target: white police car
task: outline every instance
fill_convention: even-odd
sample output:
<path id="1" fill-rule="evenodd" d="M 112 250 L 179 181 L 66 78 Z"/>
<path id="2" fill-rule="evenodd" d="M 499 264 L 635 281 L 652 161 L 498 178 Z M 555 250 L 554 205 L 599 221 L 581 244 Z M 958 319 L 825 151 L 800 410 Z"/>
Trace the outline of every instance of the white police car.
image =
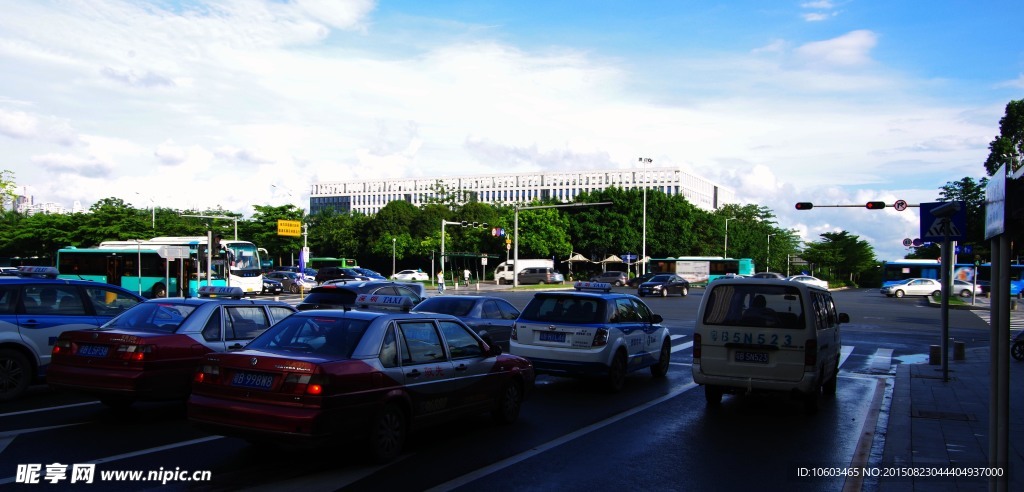
<path id="1" fill-rule="evenodd" d="M 633 295 L 610 292 L 611 284 L 595 282 L 580 282 L 575 285 L 577 292 L 544 292 L 535 294 L 516 322 L 511 335 L 510 353 L 527 358 L 533 363 L 537 373 L 559 376 L 587 376 L 605 378 L 609 389 L 613 391 L 622 390 L 627 372 L 650 368 L 653 377 L 663 377 L 668 371 L 671 353 L 671 343 L 668 330 L 661 325 L 662 317 L 653 313 L 645 303 Z"/>

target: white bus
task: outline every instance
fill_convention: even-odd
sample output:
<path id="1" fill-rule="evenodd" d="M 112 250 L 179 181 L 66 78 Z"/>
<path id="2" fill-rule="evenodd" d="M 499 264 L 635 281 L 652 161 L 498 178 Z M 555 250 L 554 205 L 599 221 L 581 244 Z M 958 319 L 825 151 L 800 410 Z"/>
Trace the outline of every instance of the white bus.
<path id="1" fill-rule="evenodd" d="M 239 287 L 248 295 L 257 295 L 263 290 L 263 280 L 259 250 L 252 242 L 222 238 L 218 240 L 221 248 L 225 253 L 221 258 L 219 252 L 213 252 L 214 258 L 210 265 L 215 277 L 219 276 L 225 279 L 229 287 Z M 197 264 L 204 264 L 208 253 L 207 236 L 165 236 L 142 241 L 105 241 L 100 244 L 100 248 L 122 247 L 135 248 L 140 243 L 142 247 L 169 246 L 189 246 L 191 256 L 201 258 Z M 206 272 L 199 272 L 199 276 L 203 277 Z"/>

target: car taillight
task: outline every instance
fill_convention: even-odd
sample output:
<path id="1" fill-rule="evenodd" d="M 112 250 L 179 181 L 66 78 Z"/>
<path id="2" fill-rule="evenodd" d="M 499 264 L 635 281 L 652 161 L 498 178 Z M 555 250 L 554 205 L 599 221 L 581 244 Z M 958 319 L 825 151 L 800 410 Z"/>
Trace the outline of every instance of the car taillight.
<path id="1" fill-rule="evenodd" d="M 58 339 L 55 343 L 51 353 L 54 356 L 66 354 L 71 355 L 71 341 L 66 339 Z"/>
<path id="2" fill-rule="evenodd" d="M 518 341 L 517 330 L 517 325 L 515 324 L 514 323 L 510 334 L 510 340 Z"/>
<path id="3" fill-rule="evenodd" d="M 126 344 L 118 346 L 116 352 L 119 359 L 137 362 L 142 362 L 147 358 L 147 354 L 153 354 L 155 350 L 155 346 L 146 344 Z"/>
<path id="4" fill-rule="evenodd" d="M 700 361 L 702 349 L 701 348 L 701 334 L 694 334 L 694 339 L 692 347 L 692 358 L 695 364 Z"/>
<path id="5" fill-rule="evenodd" d="M 817 355 L 818 351 L 817 346 L 817 342 L 814 338 L 805 342 L 805 371 L 816 371 L 817 361 Z"/>
<path id="6" fill-rule="evenodd" d="M 214 383 L 218 381 L 220 373 L 219 366 L 216 366 L 207 364 L 199 367 L 194 375 L 193 381 L 196 383 Z"/>
<path id="7" fill-rule="evenodd" d="M 603 346 L 607 345 L 608 340 L 609 336 L 609 330 L 602 328 L 596 329 L 596 331 L 592 346 L 596 347 L 599 346 Z"/>
<path id="8" fill-rule="evenodd" d="M 311 395 L 315 396 L 323 394 L 324 390 L 322 380 L 318 375 L 302 374 L 293 374 L 286 375 L 280 391 L 298 395 Z"/>

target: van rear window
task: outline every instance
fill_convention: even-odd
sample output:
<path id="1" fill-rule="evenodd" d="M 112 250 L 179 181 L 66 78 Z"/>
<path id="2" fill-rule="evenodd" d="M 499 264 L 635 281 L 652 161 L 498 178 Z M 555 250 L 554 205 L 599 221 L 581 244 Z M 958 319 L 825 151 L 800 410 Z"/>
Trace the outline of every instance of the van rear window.
<path id="1" fill-rule="evenodd" d="M 804 325 L 805 312 L 799 288 L 790 286 L 766 285 L 716 285 L 712 283 L 704 313 L 703 321 L 704 325 L 718 325 L 802 329 Z"/>

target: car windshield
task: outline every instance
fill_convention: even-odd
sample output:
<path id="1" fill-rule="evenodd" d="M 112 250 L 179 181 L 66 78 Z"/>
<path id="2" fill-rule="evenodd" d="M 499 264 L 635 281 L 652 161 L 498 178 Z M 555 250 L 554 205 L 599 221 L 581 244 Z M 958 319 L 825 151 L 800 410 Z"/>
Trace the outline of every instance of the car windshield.
<path id="1" fill-rule="evenodd" d="M 467 316 L 472 309 L 474 304 L 474 300 L 464 298 L 454 297 L 436 297 L 425 300 L 414 308 L 414 311 L 447 314 L 455 316 Z"/>
<path id="2" fill-rule="evenodd" d="M 370 324 L 372 320 L 346 318 L 333 316 L 289 316 L 250 342 L 245 348 L 276 352 L 307 353 L 330 357 L 347 359 L 351 356 Z"/>
<path id="3" fill-rule="evenodd" d="M 650 282 L 667 282 L 671 281 L 673 277 L 672 275 L 666 275 L 668 274 L 664 275 L 657 275 L 648 280 Z"/>
<path id="4" fill-rule="evenodd" d="M 582 298 L 570 296 L 547 296 L 543 297 L 535 297 L 527 306 L 521 315 L 522 319 L 534 321 L 562 323 L 576 323 L 585 324 L 602 322 L 601 315 L 605 312 L 603 299 L 593 298 Z"/>
<path id="5" fill-rule="evenodd" d="M 102 326 L 106 329 L 115 329 L 133 332 L 151 332 L 174 333 L 181 325 L 196 309 L 196 305 L 161 302 L 145 302 L 132 308 Z"/>
<path id="6" fill-rule="evenodd" d="M 801 329 L 804 312 L 799 289 L 792 286 L 764 285 L 725 285 L 719 284 L 712 287 L 708 295 L 703 321 L 704 325 L 720 325 L 788 328 Z"/>

